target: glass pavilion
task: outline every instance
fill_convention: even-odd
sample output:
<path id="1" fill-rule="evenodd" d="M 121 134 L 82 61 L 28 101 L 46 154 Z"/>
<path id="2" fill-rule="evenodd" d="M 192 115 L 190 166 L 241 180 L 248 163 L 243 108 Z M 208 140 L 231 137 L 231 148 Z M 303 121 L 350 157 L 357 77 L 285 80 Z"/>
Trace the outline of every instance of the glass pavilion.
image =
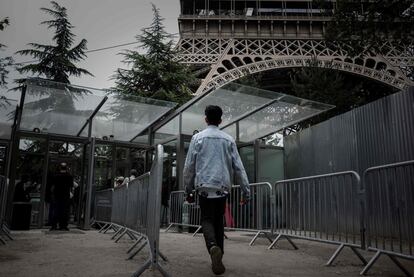
<path id="1" fill-rule="evenodd" d="M 146 172 L 149 168 L 154 147 L 158 144 L 164 145 L 163 205 L 167 205 L 170 191 L 182 188 L 182 171 L 188 146 L 193 134 L 205 128 L 204 110 L 207 105 L 220 105 L 224 112 L 221 129 L 234 137 L 236 141 L 249 178 L 251 182 L 268 181 L 272 182 L 283 179 L 283 148 L 266 144 L 263 139 L 288 127 L 332 108 L 332 106 L 271 91 L 259 89 L 237 84 L 230 84 L 218 89 L 209 91 L 197 96 L 181 107 L 175 110 L 175 103 L 121 94 L 115 92 L 58 83 L 40 79 L 29 79 L 23 89 L 20 104 L 15 101 L 6 106 L 0 106 L 0 149 L 4 148 L 3 161 L 0 165 L 3 172 L 10 180 L 10 184 L 16 184 L 25 177 L 30 177 L 32 185 L 31 199 L 32 207 L 31 226 L 42 227 L 47 221 L 47 202 L 48 180 L 60 162 L 66 162 L 79 185 L 73 207 L 73 222 L 86 228 L 89 222 L 95 190 L 113 187 L 115 176 L 128 176 L 130 169 L 136 169 L 140 174 Z M 13 189 L 10 189 L 8 207 L 12 207 Z"/>

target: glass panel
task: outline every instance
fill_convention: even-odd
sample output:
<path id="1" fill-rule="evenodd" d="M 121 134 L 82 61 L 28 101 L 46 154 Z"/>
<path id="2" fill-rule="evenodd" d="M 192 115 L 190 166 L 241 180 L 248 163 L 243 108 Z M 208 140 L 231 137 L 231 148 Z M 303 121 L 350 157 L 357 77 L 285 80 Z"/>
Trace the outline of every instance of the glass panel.
<path id="1" fill-rule="evenodd" d="M 191 106 L 183 112 L 183 126 L 182 133 L 189 135 L 193 134 L 194 130 L 203 130 L 206 126 L 204 112 L 206 106 L 211 105 L 218 105 L 223 109 L 222 126 L 223 126 L 249 111 L 253 110 L 267 103 L 271 100 L 283 96 L 280 93 L 244 86 L 237 84 L 229 84 L 212 92 Z"/>
<path id="2" fill-rule="evenodd" d="M 128 96 L 115 93 L 108 94 L 108 99 L 93 120 L 93 130 L 92 135 L 100 138 L 104 136 L 108 137 L 113 136 L 113 140 L 124 141 L 130 141 L 158 118 L 172 109 L 175 105 L 175 103 L 127 95 Z"/>
<path id="3" fill-rule="evenodd" d="M 245 146 L 240 148 L 239 151 L 240 157 L 245 168 L 249 181 L 249 183 L 254 183 L 255 181 L 255 166 L 254 153 L 254 149 L 253 145 L 248 145 L 250 146 Z"/>
<path id="4" fill-rule="evenodd" d="M 122 147 L 116 146 L 116 162 L 115 177 L 130 177 L 130 172 L 133 168 L 138 172 L 138 176 L 139 176 L 145 173 L 145 152 L 143 149 Z"/>
<path id="5" fill-rule="evenodd" d="M 6 160 L 7 146 L 5 145 L 0 145 L 0 175 L 5 175 Z"/>
<path id="6" fill-rule="evenodd" d="M 49 156 L 48 173 L 46 193 L 45 198 L 46 202 L 45 204 L 44 223 L 50 223 L 51 215 L 49 212 L 50 205 L 51 191 L 53 176 L 59 171 L 59 165 L 63 162 L 67 164 L 69 173 L 74 177 L 74 183 L 70 193 L 69 214 L 69 223 L 76 223 L 80 217 L 79 208 L 80 194 L 82 186 L 82 174 L 83 152 L 84 149 L 83 144 L 64 141 L 51 141 L 49 145 Z"/>
<path id="7" fill-rule="evenodd" d="M 179 116 L 176 116 L 171 120 L 155 132 L 154 137 L 154 145 L 167 139 L 172 138 L 177 136 L 179 132 Z"/>
<path id="8" fill-rule="evenodd" d="M 113 91 L 108 91 L 63 84 L 40 79 L 31 79 L 27 81 L 27 87 L 21 125 L 21 129 L 31 131 L 68 135 L 77 135 L 87 120 L 94 112 L 102 101 L 106 95 L 108 98 L 93 119 L 92 130 L 92 136 L 104 139 L 109 138 L 121 141 L 129 141 L 155 121 L 176 106 L 176 103 L 128 95 L 124 95 Z M 87 136 L 89 128 L 85 128 L 80 135 Z"/>
<path id="9" fill-rule="evenodd" d="M 330 106 L 289 96 L 285 96 L 279 101 L 267 107 L 260 110 L 239 122 L 239 128 L 240 132 L 239 137 L 240 142 L 249 142 L 253 140 L 267 135 L 273 133 L 286 127 L 306 119 L 320 113 L 325 110 L 330 108 Z"/>
<path id="10" fill-rule="evenodd" d="M 35 130 L 41 132 L 68 135 L 76 135 L 87 120 L 105 96 L 97 90 L 78 87 L 36 79 L 28 81 L 20 129 L 31 131 Z"/>
<path id="11" fill-rule="evenodd" d="M 222 130 L 234 138 L 235 141 L 237 137 L 237 131 L 236 124 L 233 124 L 229 126 Z"/>
<path id="12" fill-rule="evenodd" d="M 18 210 L 25 205 L 30 205 L 31 212 L 29 218 L 26 218 L 17 212 L 13 214 L 12 225 L 17 226 L 24 226 L 28 224 L 32 226 L 38 226 L 40 217 L 40 202 L 42 187 L 43 168 L 45 160 L 45 139 L 25 138 L 21 138 L 19 145 L 19 150 L 16 172 L 16 177 L 13 201 L 14 202 L 14 207 Z"/>
<path id="13" fill-rule="evenodd" d="M 109 188 L 113 187 L 114 176 L 112 176 L 113 152 L 113 146 L 104 144 L 97 144 L 95 148 L 95 166 L 94 179 L 96 187 L 96 190 L 100 190 Z"/>
<path id="14" fill-rule="evenodd" d="M 12 128 L 12 127 L 14 120 L 17 103 L 17 101 L 4 98 L 1 98 L 1 94 L 0 97 L 0 139 L 10 139 Z"/>
<path id="15" fill-rule="evenodd" d="M 258 158 L 258 182 L 268 182 L 272 184 L 280 180 L 284 180 L 284 161 L 283 150 L 271 147 L 260 147 Z"/>

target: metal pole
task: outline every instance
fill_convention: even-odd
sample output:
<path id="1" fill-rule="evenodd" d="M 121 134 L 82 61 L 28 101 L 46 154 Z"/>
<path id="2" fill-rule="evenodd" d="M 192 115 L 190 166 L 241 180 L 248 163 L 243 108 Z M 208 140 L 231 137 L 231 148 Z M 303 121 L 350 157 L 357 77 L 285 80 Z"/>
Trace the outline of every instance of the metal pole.
<path id="1" fill-rule="evenodd" d="M 95 138 L 91 137 L 92 131 L 92 121 L 89 121 L 89 128 L 88 135 L 90 143 L 90 150 L 88 162 L 88 168 L 87 177 L 88 175 L 87 184 L 87 190 L 86 203 L 85 212 L 84 225 L 84 229 L 90 229 L 90 224 L 89 226 L 90 220 L 91 205 L 92 197 L 92 191 L 94 179 L 94 162 L 95 142 Z"/>
<path id="2" fill-rule="evenodd" d="M 48 177 L 49 159 L 50 140 L 49 135 L 46 140 L 46 147 L 45 160 L 43 164 L 43 170 L 42 183 L 40 199 L 40 205 L 38 223 L 38 228 L 40 228 L 43 226 L 44 218 L 45 195 L 46 193 L 47 183 Z"/>

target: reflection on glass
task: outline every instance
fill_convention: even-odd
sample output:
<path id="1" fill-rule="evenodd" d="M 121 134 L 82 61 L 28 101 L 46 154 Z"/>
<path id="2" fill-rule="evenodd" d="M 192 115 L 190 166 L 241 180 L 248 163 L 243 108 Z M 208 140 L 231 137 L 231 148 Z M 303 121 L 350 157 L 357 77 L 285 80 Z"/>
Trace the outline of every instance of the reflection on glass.
<path id="1" fill-rule="evenodd" d="M 0 145 L 0 175 L 5 175 L 6 159 L 7 146 Z"/>
<path id="2" fill-rule="evenodd" d="M 313 105 L 314 102 L 306 101 L 291 97 L 285 97 L 265 108 L 260 110 L 239 122 L 239 140 L 242 142 L 249 142 L 257 138 L 259 138 L 275 132 L 279 130 L 320 113 L 326 109 L 321 109 L 321 104 L 317 103 Z"/>
<path id="3" fill-rule="evenodd" d="M 236 84 L 229 84 L 212 92 L 191 106 L 183 112 L 183 134 L 191 135 L 194 130 L 203 130 L 206 125 L 204 118 L 205 118 L 204 111 L 207 105 L 217 105 L 221 107 L 223 111 L 222 123 L 221 126 L 223 126 L 249 111 L 257 108 L 266 103 L 270 100 L 282 96 L 278 93 L 249 87 Z"/>
<path id="4" fill-rule="evenodd" d="M 17 101 L 4 98 L 0 95 L 0 139 L 10 139 L 10 137 L 14 120 L 16 107 L 17 105 Z"/>
<path id="5" fill-rule="evenodd" d="M 248 146 L 240 147 L 239 151 L 240 157 L 246 171 L 249 181 L 249 183 L 254 183 L 255 181 L 255 168 L 254 151 L 254 147 L 251 145 Z"/>
<path id="6" fill-rule="evenodd" d="M 82 129 L 81 136 L 88 136 L 88 128 L 81 129 L 90 117 L 106 97 L 108 98 L 93 119 L 92 126 L 92 136 L 100 138 L 110 138 L 120 141 L 130 141 L 143 130 L 174 107 L 175 103 L 129 95 L 125 95 L 112 91 L 108 91 L 52 82 L 47 80 L 37 79 L 28 79 L 26 93 L 22 116 L 21 129 L 31 131 L 36 129 L 41 132 L 57 134 L 72 135 L 77 135 Z"/>
<path id="7" fill-rule="evenodd" d="M 98 95 L 97 90 L 89 89 L 37 79 L 29 79 L 27 85 L 25 100 L 21 122 L 21 129 L 25 130 L 32 131 L 36 128 L 41 132 L 69 135 L 77 135 L 86 121 L 92 114 L 94 110 L 104 98 L 104 95 Z"/>
<path id="8" fill-rule="evenodd" d="M 154 145 L 167 139 L 172 138 L 178 135 L 179 131 L 179 116 L 176 116 L 171 120 L 155 132 L 154 137 Z"/>
<path id="9" fill-rule="evenodd" d="M 108 99 L 94 118 L 93 123 L 93 130 L 92 135 L 96 137 L 113 136 L 114 140 L 123 141 L 130 141 L 158 118 L 172 109 L 175 105 L 175 103 L 129 95 L 124 95 L 113 92 L 107 95 Z"/>
<path id="10" fill-rule="evenodd" d="M 112 155 L 113 151 L 113 146 L 104 144 L 97 144 L 95 148 L 95 166 L 94 179 L 97 191 L 104 189 L 113 187 L 112 165 L 113 159 Z"/>
<path id="11" fill-rule="evenodd" d="M 46 147 L 45 146 L 45 139 L 41 139 L 21 138 L 19 145 L 19 152 L 16 170 L 16 176 L 13 202 L 24 202 L 31 203 L 31 210 L 30 225 L 35 226 L 39 225 L 40 213 L 40 197 L 42 189 L 42 184 L 43 168 L 45 160 L 44 156 Z"/>
<path id="12" fill-rule="evenodd" d="M 241 120 L 239 127 L 240 132 L 239 136 L 240 142 L 250 142 L 256 139 L 277 131 L 288 126 L 332 108 L 332 106 L 291 96 L 276 92 L 246 86 L 234 83 L 232 83 L 211 92 L 185 110 L 182 114 L 183 121 L 182 128 L 182 133 L 188 135 L 192 135 L 195 130 L 201 130 L 205 128 L 204 113 L 205 107 L 209 105 L 218 105 L 223 109 L 222 126 L 226 132 L 236 138 L 236 127 L 231 125 L 226 127 L 227 124 L 234 124 L 237 120 Z"/>
<path id="13" fill-rule="evenodd" d="M 237 137 L 237 129 L 236 124 L 232 124 L 222 130 L 225 132 L 231 136 L 232 136 L 235 141 Z"/>
<path id="14" fill-rule="evenodd" d="M 258 175 L 257 182 L 268 182 L 272 184 L 280 180 L 284 180 L 284 157 L 283 150 L 278 148 L 270 147 L 260 147 L 258 155 Z"/>

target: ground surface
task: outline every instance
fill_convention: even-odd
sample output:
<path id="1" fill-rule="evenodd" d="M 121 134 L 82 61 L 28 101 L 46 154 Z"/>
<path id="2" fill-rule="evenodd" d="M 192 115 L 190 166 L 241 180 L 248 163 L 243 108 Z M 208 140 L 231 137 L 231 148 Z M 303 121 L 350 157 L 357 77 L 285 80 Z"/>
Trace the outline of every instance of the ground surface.
<path id="1" fill-rule="evenodd" d="M 73 229 L 68 232 L 49 232 L 45 230 L 36 230 L 13 233 L 15 240 L 4 246 L 0 244 L 0 276 L 33 277 L 65 276 L 82 277 L 92 276 L 123 277 L 129 276 L 143 264 L 149 255 L 146 249 L 132 260 L 127 261 L 125 252 L 132 243 L 128 238 L 124 238 L 117 244 L 112 241 L 109 234 L 100 234 L 96 231 L 82 231 Z M 227 270 L 224 276 L 247 276 L 251 277 L 268 276 L 358 276 L 362 265 L 350 250 L 345 250 L 339 257 L 334 266 L 330 267 L 323 266 L 335 250 L 335 246 L 303 241 L 297 241 L 300 250 L 292 250 L 288 242 L 282 241 L 275 250 L 266 250 L 267 240 L 260 238 L 252 248 L 247 245 L 251 237 L 244 233 L 228 232 L 229 239 L 225 241 L 225 253 L 224 260 Z M 201 235 L 194 237 L 187 233 L 161 232 L 161 251 L 170 259 L 168 263 L 162 262 L 165 269 L 173 276 L 214 276 L 210 270 L 210 261 Z M 369 276 L 404 276 L 386 257 L 382 257 L 370 272 Z M 414 274 L 414 262 L 403 262 Z M 161 276 L 158 272 L 147 271 L 143 276 Z M 364 256 L 371 257 L 373 253 L 364 253 Z"/>

